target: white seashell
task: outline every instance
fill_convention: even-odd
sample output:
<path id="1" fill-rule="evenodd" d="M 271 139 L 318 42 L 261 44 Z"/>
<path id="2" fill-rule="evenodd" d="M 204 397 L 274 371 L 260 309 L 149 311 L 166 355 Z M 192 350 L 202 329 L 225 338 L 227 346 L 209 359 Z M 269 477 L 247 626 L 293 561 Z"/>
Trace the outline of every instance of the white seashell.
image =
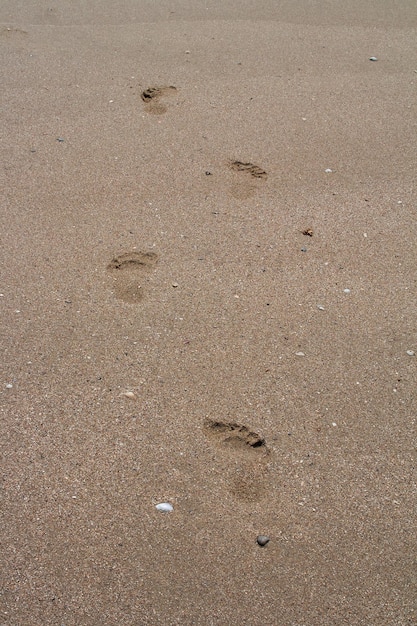
<path id="1" fill-rule="evenodd" d="M 296 352 L 296 354 L 295 352 L 296 356 L 303 356 L 301 357 L 305 356 L 305 353 L 304 353 L 300 351 L 301 352 Z"/>
<path id="2" fill-rule="evenodd" d="M 133 399 L 135 398 L 135 394 L 131 391 L 127 391 L 123 393 L 124 396 L 128 398 Z"/>
<path id="3" fill-rule="evenodd" d="M 159 511 L 162 512 L 171 512 L 173 511 L 173 507 L 170 503 L 164 502 L 165 503 L 161 503 L 157 504 L 155 508 Z"/>
<path id="4" fill-rule="evenodd" d="M 415 352 L 412 350 L 407 350 L 406 353 L 409 356 L 415 356 Z"/>

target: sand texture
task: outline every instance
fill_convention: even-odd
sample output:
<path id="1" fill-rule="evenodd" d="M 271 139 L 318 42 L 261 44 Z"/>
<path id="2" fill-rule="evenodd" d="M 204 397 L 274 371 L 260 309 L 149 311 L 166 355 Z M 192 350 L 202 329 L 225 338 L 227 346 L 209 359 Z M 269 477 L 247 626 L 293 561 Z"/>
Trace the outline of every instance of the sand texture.
<path id="1" fill-rule="evenodd" d="M 0 5 L 1 129 L 0 295 L 1 363 L 1 626 L 266 626 L 415 626 L 417 622 L 417 531 L 416 462 L 417 317 L 416 104 L 417 61 L 415 1 L 219 1 L 3 0 Z M 156 503 L 172 503 L 173 512 L 159 512 Z M 255 541 L 260 534 L 271 539 L 263 547 Z"/>

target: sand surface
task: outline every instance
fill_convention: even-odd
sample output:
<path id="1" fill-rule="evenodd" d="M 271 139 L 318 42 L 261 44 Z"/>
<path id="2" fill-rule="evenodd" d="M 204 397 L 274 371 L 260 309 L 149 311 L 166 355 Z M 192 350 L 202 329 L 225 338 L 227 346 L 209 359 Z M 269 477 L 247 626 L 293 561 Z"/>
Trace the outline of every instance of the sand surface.
<path id="1" fill-rule="evenodd" d="M 2 576 L 1 626 L 113 626 L 148 625 L 409 626 L 417 624 L 416 495 L 417 282 L 416 148 L 417 14 L 414 1 L 255 2 L 24 0 L 3 0 L 0 6 L 2 132 L 0 313 L 1 317 Z M 161 514 L 154 505 L 170 501 L 175 511 Z M 265 548 L 256 544 L 258 533 L 271 537 Z"/>

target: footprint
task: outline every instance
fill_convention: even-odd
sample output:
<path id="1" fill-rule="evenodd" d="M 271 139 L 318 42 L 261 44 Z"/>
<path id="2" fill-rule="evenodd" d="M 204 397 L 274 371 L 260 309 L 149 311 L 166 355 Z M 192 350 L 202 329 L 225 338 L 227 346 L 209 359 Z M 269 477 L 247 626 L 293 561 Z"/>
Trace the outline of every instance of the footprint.
<path id="1" fill-rule="evenodd" d="M 258 501 L 266 494 L 268 486 L 268 470 L 267 461 L 269 454 L 269 450 L 264 439 L 258 434 L 249 430 L 246 426 L 233 422 L 207 419 L 204 423 L 204 431 L 209 440 L 223 453 L 222 462 L 222 474 L 226 473 L 230 491 L 235 497 L 243 501 L 252 502 Z"/>
<path id="2" fill-rule="evenodd" d="M 113 270 L 111 269 L 122 270 L 131 267 L 137 268 L 138 267 L 149 267 L 154 266 L 158 259 L 158 254 L 151 252 L 140 252 L 132 251 L 134 252 L 125 253 L 113 258 L 109 264 L 107 269 Z"/>
<path id="3" fill-rule="evenodd" d="M 267 495 L 269 484 L 267 467 L 253 467 L 248 466 L 237 468 L 230 472 L 228 481 L 231 494 L 237 499 L 244 502 L 258 502 Z"/>
<path id="4" fill-rule="evenodd" d="M 42 23 L 45 24 L 51 24 L 55 25 L 58 23 L 60 15 L 58 10 L 54 7 L 46 7 L 42 12 Z"/>
<path id="5" fill-rule="evenodd" d="M 156 264 L 159 258 L 157 254 L 152 252 L 138 252 L 134 251 L 114 257 L 108 265 L 107 269 L 113 276 L 113 289 L 116 297 L 128 303 L 138 303 L 143 299 L 144 293 L 142 285 L 144 276 L 144 272 L 151 270 Z"/>
<path id="6" fill-rule="evenodd" d="M 238 173 L 236 180 L 232 185 L 231 190 L 232 196 L 238 199 L 245 199 L 254 195 L 260 182 L 267 178 L 267 172 L 260 167 L 249 162 L 243 162 L 235 160 L 228 163 L 230 171 Z"/>
<path id="7" fill-rule="evenodd" d="M 265 454 L 267 449 L 265 440 L 256 433 L 251 431 L 245 426 L 234 422 L 218 421 L 207 419 L 204 424 L 204 428 L 207 435 L 218 445 L 242 451 L 247 454 L 260 453 Z"/>
<path id="8" fill-rule="evenodd" d="M 165 113 L 167 110 L 167 106 L 160 102 L 160 99 L 167 96 L 174 95 L 177 91 L 176 87 L 172 86 L 153 86 L 155 87 L 150 87 L 142 92 L 141 97 L 145 105 L 145 110 L 149 113 L 159 115 Z"/>
<path id="9" fill-rule="evenodd" d="M 23 30 L 19 28 L 13 27 L 4 27 L 0 29 L 0 34 L 2 37 L 13 38 L 17 37 L 26 36 L 28 33 L 28 31 Z"/>
<path id="10" fill-rule="evenodd" d="M 255 178 L 260 179 L 266 179 L 267 175 L 266 171 L 259 167 L 251 163 L 247 163 L 238 161 L 232 161 L 230 164 L 231 170 L 239 172 L 246 172 Z"/>

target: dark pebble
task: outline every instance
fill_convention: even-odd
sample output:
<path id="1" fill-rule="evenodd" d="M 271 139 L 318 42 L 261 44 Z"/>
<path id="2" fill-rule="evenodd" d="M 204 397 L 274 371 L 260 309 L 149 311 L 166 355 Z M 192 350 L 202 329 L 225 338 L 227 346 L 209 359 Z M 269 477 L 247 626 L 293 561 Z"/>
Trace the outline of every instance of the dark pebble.
<path id="1" fill-rule="evenodd" d="M 268 542 L 269 544 L 270 538 L 267 536 L 263 535 L 260 535 L 257 537 L 257 541 L 258 545 L 263 547 L 267 545 Z"/>

